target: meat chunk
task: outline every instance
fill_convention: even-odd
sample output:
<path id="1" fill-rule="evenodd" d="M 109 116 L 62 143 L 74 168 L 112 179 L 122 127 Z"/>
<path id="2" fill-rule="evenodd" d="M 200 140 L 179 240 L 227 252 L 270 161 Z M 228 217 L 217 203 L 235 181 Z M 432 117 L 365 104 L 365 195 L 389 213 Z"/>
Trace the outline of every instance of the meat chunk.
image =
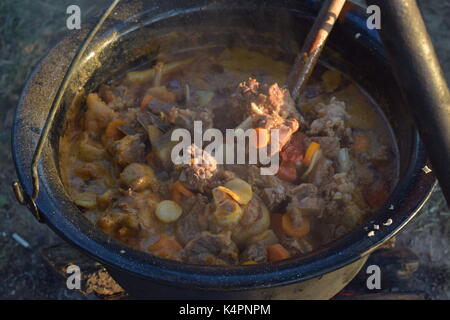
<path id="1" fill-rule="evenodd" d="M 153 99 L 148 103 L 147 108 L 149 110 L 153 113 L 159 115 L 162 113 L 168 114 L 173 106 L 173 105 L 162 101 L 158 99 Z"/>
<path id="2" fill-rule="evenodd" d="M 177 222 L 176 227 L 176 232 L 177 238 L 183 245 L 193 238 L 198 234 L 208 229 L 207 206 L 208 202 L 207 198 L 199 194 L 189 198 L 182 203 L 183 214 Z"/>
<path id="3" fill-rule="evenodd" d="M 233 118 L 236 125 L 240 123 L 245 119 L 250 116 L 250 104 L 256 101 L 259 93 L 259 82 L 254 79 L 250 78 L 248 82 L 243 82 L 239 84 L 238 88 L 235 93 L 231 97 L 231 109 L 234 112 L 230 112 L 230 116 Z"/>
<path id="4" fill-rule="evenodd" d="M 255 79 L 250 78 L 248 82 L 242 82 L 237 91 L 232 97 L 231 102 L 231 117 L 234 117 L 237 128 L 243 129 L 256 128 L 260 128 L 268 130 L 277 129 L 279 133 L 279 144 L 273 151 L 269 143 L 269 154 L 272 155 L 281 150 L 284 145 L 288 142 L 293 134 L 299 130 L 300 123 L 304 121 L 295 108 L 295 104 L 290 95 L 288 90 L 280 88 L 277 84 L 269 85 L 257 82 Z"/>
<path id="5" fill-rule="evenodd" d="M 326 183 L 330 180 L 329 179 L 333 176 L 335 169 L 334 171 L 333 163 L 331 160 L 327 159 L 324 158 L 318 162 L 316 166 L 311 173 L 308 178 L 308 182 L 309 182 L 315 185 L 320 188 Z"/>
<path id="6" fill-rule="evenodd" d="M 163 121 L 158 116 L 147 110 L 142 110 L 136 113 L 136 119 L 139 124 L 144 128 L 148 130 L 149 125 L 150 126 L 154 126 L 158 128 L 162 132 L 166 132 L 170 130 L 170 125 Z"/>
<path id="7" fill-rule="evenodd" d="M 320 197 L 316 195 L 316 196 L 311 195 L 304 198 L 298 199 L 300 198 L 295 198 L 295 200 L 290 202 L 290 208 L 295 208 L 299 210 L 305 215 L 312 215 L 320 217 L 324 206 L 324 201 Z M 289 205 L 288 207 L 288 212 L 289 210 Z"/>
<path id="8" fill-rule="evenodd" d="M 309 197 L 317 197 L 319 192 L 318 189 L 315 185 L 307 183 L 303 183 L 290 190 L 290 195 L 292 198 L 301 199 L 299 200 Z"/>
<path id="9" fill-rule="evenodd" d="M 146 165 L 138 163 L 132 163 L 125 168 L 120 175 L 120 179 L 122 184 L 131 189 L 135 191 L 141 191 L 149 187 L 155 192 L 159 190 L 159 183 L 152 168 Z"/>
<path id="10" fill-rule="evenodd" d="M 256 243 L 249 246 L 242 252 L 240 256 L 240 260 L 242 263 L 249 262 L 255 262 L 259 263 L 266 262 L 267 260 L 267 255 L 266 244 Z"/>
<path id="11" fill-rule="evenodd" d="M 184 128 L 189 130 L 192 132 L 194 128 L 194 121 L 201 121 L 202 123 L 203 129 L 213 128 L 213 115 L 210 109 L 205 108 L 191 109 L 183 109 L 161 101 L 157 99 L 153 99 L 148 105 L 148 109 L 155 114 L 159 115 L 162 113 L 165 121 L 178 127 Z"/>
<path id="12" fill-rule="evenodd" d="M 276 84 L 271 85 L 260 83 L 251 77 L 249 80 L 240 84 L 237 90 L 232 96 L 232 100 L 231 105 L 233 112 L 231 116 L 235 118 L 236 123 L 240 123 L 250 116 L 253 120 L 254 127 L 263 127 L 268 129 L 277 128 L 284 123 L 285 119 L 290 118 L 297 121 L 304 121 L 296 110 L 294 102 L 288 90 L 281 88 Z"/>
<path id="13" fill-rule="evenodd" d="M 128 135 L 123 138 L 113 143 L 112 148 L 112 154 L 116 162 L 120 165 L 125 166 L 131 163 L 136 162 L 143 162 L 145 157 L 145 144 L 141 140 L 141 135 Z"/>
<path id="14" fill-rule="evenodd" d="M 350 230 L 355 227 L 361 222 L 365 212 L 355 203 L 355 193 L 357 189 L 352 176 L 347 173 L 340 173 L 334 175 L 330 181 L 324 187 L 325 198 L 327 202 L 325 209 L 324 218 L 330 219 L 330 221 L 335 221 L 335 223 L 343 226 L 346 230 Z"/>
<path id="15" fill-rule="evenodd" d="M 223 186 L 226 182 L 235 178 L 238 177 L 234 172 L 226 170 L 224 170 L 222 166 L 218 166 L 218 168 L 209 182 L 207 186 L 208 192 L 214 188 L 219 186 Z"/>
<path id="16" fill-rule="evenodd" d="M 260 200 L 255 196 L 252 199 L 243 209 L 243 215 L 239 223 L 242 226 L 247 227 L 252 225 L 262 217 L 261 206 Z"/>
<path id="17" fill-rule="evenodd" d="M 232 171 L 224 169 L 226 166 L 218 165 L 216 159 L 207 152 L 192 144 L 187 150 L 188 154 L 191 155 L 191 163 L 183 166 L 179 178 L 182 181 L 191 189 L 204 193 L 210 193 L 212 189 L 218 186 L 224 185 L 226 182 L 239 176 Z"/>
<path id="18" fill-rule="evenodd" d="M 317 217 L 321 216 L 325 204 L 323 199 L 320 197 L 318 188 L 314 185 L 305 183 L 298 186 L 290 191 L 291 202 L 288 204 L 287 211 L 291 218 L 293 224 L 297 226 L 301 224 L 302 218 L 306 215 L 313 215 Z"/>
<path id="19" fill-rule="evenodd" d="M 99 92 L 101 96 L 111 109 L 116 110 L 120 110 L 135 106 L 137 105 L 137 94 L 136 90 L 134 90 L 129 86 L 121 84 L 122 85 L 115 86 L 101 85 Z"/>
<path id="20" fill-rule="evenodd" d="M 238 263 L 238 249 L 235 243 L 231 239 L 231 232 L 226 232 L 219 234 L 213 234 L 207 231 L 206 231 L 199 234 L 187 243 L 184 249 L 184 261 L 188 263 L 196 264 L 219 265 L 232 265 Z"/>
<path id="21" fill-rule="evenodd" d="M 305 254 L 312 251 L 313 250 L 313 246 L 310 241 L 304 238 L 293 238 L 286 235 L 283 235 L 280 239 L 280 244 L 282 244 L 293 256 L 297 256 L 301 254 Z"/>
<path id="22" fill-rule="evenodd" d="M 85 126 L 87 130 L 91 133 L 101 134 L 108 124 L 114 119 L 116 115 L 114 111 L 105 104 L 100 98 L 97 94 L 93 93 L 88 95 L 86 102 L 87 106 L 87 110 L 85 114 Z"/>
<path id="23" fill-rule="evenodd" d="M 247 180 L 254 188 L 255 193 L 262 199 L 267 206 L 272 211 L 276 209 L 287 199 L 288 195 L 288 190 L 292 187 L 289 183 L 284 181 L 280 179 L 274 175 L 260 175 L 260 169 L 255 166 L 250 166 L 247 171 L 248 176 Z"/>
<path id="24" fill-rule="evenodd" d="M 237 177 L 246 181 L 249 181 L 250 173 L 251 171 L 255 171 L 255 175 L 259 169 L 257 166 L 253 165 L 249 165 L 233 164 L 224 164 L 223 167 L 224 170 L 230 172 Z"/>
<path id="25" fill-rule="evenodd" d="M 350 202 L 352 199 L 352 194 L 355 189 L 355 184 L 351 181 L 350 176 L 346 173 L 339 173 L 334 175 L 327 185 L 324 188 L 327 197 L 331 200 L 340 200 L 346 203 Z"/>
<path id="26" fill-rule="evenodd" d="M 295 103 L 290 95 L 289 91 L 287 89 L 281 88 L 276 84 L 269 85 L 264 83 L 260 83 L 251 77 L 247 82 L 242 82 L 239 86 L 237 92 L 233 95 L 236 99 L 234 106 L 248 108 L 251 103 L 255 103 L 268 114 L 277 114 L 284 118 L 286 118 L 291 115 L 296 114 Z M 255 112 L 255 109 L 250 112 Z"/>
<path id="27" fill-rule="evenodd" d="M 212 179 L 216 173 L 217 169 L 217 162 L 215 158 L 200 148 L 193 144 L 186 150 L 191 159 L 191 163 L 183 165 L 179 179 L 184 182 L 187 187 L 191 189 L 201 191 L 199 192 L 204 192 L 207 185 L 211 183 Z"/>
<path id="28" fill-rule="evenodd" d="M 316 142 L 320 144 L 320 147 L 326 157 L 332 159 L 337 157 L 339 153 L 339 151 L 341 147 L 340 139 L 337 137 L 312 137 L 311 140 Z"/>
<path id="29" fill-rule="evenodd" d="M 232 230 L 232 238 L 238 246 L 245 246 L 246 242 L 253 237 L 258 235 L 269 229 L 270 223 L 270 214 L 267 208 L 261 200 L 257 195 L 253 195 L 252 199 L 246 206 L 242 207 L 243 211 L 243 215 L 239 222 Z"/>
<path id="30" fill-rule="evenodd" d="M 325 136 L 332 137 L 349 138 L 351 135 L 351 130 L 345 126 L 345 119 L 349 118 L 345 108 L 345 103 L 337 100 L 333 97 L 328 105 L 319 104 L 315 109 L 318 118 L 311 123 L 309 132 L 307 133 L 311 136 Z"/>
<path id="31" fill-rule="evenodd" d="M 265 188 L 262 190 L 262 194 L 261 196 L 263 200 L 270 210 L 272 211 L 278 208 L 286 199 L 287 195 L 286 196 L 286 191 L 284 187 L 280 185 L 279 185 L 271 187 Z"/>
<path id="32" fill-rule="evenodd" d="M 204 130 L 208 129 L 213 127 L 213 116 L 212 112 L 208 109 L 199 109 L 195 110 L 187 109 L 181 109 L 176 107 L 172 107 L 167 115 L 167 120 L 171 123 L 178 127 L 181 127 L 189 130 L 192 132 L 194 129 L 194 121 L 200 121 Z"/>
<path id="33" fill-rule="evenodd" d="M 295 103 L 287 89 L 281 88 L 276 83 L 268 87 L 268 99 L 275 110 L 286 117 L 291 114 L 295 114 Z"/>

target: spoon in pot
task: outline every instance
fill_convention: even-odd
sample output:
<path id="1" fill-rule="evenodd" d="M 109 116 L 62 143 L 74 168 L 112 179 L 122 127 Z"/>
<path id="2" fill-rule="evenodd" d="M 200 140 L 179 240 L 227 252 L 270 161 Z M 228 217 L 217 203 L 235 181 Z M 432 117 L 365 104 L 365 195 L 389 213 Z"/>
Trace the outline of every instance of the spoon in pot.
<path id="1" fill-rule="evenodd" d="M 288 78 L 287 85 L 290 91 L 292 98 L 296 101 L 300 95 L 312 73 L 318 61 L 327 39 L 345 4 L 346 0 L 326 0 L 321 9 L 306 39 L 300 52 L 297 56 L 294 65 Z"/>

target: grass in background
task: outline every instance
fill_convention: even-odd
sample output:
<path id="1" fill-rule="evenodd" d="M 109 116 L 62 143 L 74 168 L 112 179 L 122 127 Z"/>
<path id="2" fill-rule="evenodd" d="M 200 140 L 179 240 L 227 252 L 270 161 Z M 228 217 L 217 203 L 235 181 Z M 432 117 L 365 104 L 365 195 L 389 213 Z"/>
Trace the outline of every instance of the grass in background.
<path id="1" fill-rule="evenodd" d="M 0 0 L 0 124 L 4 121 L 8 112 L 15 104 L 25 81 L 35 65 L 48 49 L 63 33 L 67 32 L 66 25 L 66 8 L 71 4 L 76 4 L 80 6 L 83 18 L 91 16 L 108 1 L 70 0 Z"/>
<path id="2" fill-rule="evenodd" d="M 72 4 L 80 5 L 82 16 L 82 23 L 87 18 L 96 15 L 111 0 L 0 0 L 0 275 L 0 298 L 41 299 L 52 299 L 83 298 L 78 293 L 68 291 L 65 287 L 64 283 L 54 272 L 50 270 L 39 254 L 39 248 L 44 247 L 59 241 L 49 228 L 36 222 L 27 209 L 16 202 L 10 186 L 12 182 L 16 180 L 15 172 L 10 151 L 10 132 L 15 107 L 22 88 L 27 78 L 36 64 L 64 33 L 73 31 L 66 30 L 67 7 Z M 17 233 L 31 243 L 31 249 L 26 249 L 17 244 L 12 238 L 12 233 Z"/>

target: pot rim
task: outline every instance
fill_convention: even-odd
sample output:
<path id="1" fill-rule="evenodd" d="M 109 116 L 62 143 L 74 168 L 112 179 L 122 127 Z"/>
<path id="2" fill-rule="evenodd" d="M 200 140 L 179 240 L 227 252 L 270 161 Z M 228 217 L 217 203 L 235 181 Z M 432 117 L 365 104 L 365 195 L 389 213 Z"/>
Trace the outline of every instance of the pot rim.
<path id="1" fill-rule="evenodd" d="M 428 161 L 419 135 L 415 131 L 412 161 L 405 178 L 400 181 L 386 204 L 368 221 L 347 235 L 307 255 L 282 261 L 246 266 L 230 266 L 226 267 L 194 265 L 158 258 L 146 253 L 129 248 L 112 239 L 87 221 L 78 225 L 59 212 L 71 210 L 67 205 L 75 207 L 63 191 L 55 189 L 55 183 L 49 175 L 45 164 L 51 164 L 50 145 L 46 146 L 41 162 L 40 169 L 41 189 L 36 204 L 49 227 L 64 239 L 79 248 L 85 253 L 108 266 L 163 284 L 175 286 L 215 290 L 242 290 L 285 285 L 314 278 L 341 268 L 366 256 L 397 233 L 416 216 L 430 195 L 435 184 L 434 175 L 425 173 L 422 169 L 426 166 L 431 167 Z M 30 156 L 23 146 L 32 146 L 36 143 L 32 127 L 25 131 L 23 126 L 30 114 L 25 112 L 27 104 L 25 100 L 36 92 L 31 89 L 43 81 L 53 81 L 53 79 L 39 79 L 40 73 L 49 61 L 55 58 L 65 38 L 42 59 L 29 78 L 21 96 L 17 109 L 12 130 L 12 151 L 17 173 L 22 187 L 27 194 L 31 194 L 32 186 L 29 167 Z M 346 13 L 347 23 L 360 24 L 364 14 L 362 10 L 353 6 Z M 370 37 L 371 44 L 383 48 L 377 33 L 361 30 Z M 395 207 L 397 217 L 392 216 L 391 204 Z M 387 226 L 387 217 L 392 217 L 393 222 Z M 381 229 L 375 230 L 374 225 L 378 225 Z"/>

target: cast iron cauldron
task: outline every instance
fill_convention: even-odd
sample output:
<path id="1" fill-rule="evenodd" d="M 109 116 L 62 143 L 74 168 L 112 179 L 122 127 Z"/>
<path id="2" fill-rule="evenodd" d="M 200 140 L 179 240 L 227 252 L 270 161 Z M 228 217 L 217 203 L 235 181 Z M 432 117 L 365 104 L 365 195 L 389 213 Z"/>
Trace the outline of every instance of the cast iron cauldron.
<path id="1" fill-rule="evenodd" d="M 58 162 L 58 142 L 66 121 L 81 105 L 86 92 L 94 90 L 98 85 L 133 65 L 137 65 L 156 52 L 167 52 L 192 47 L 192 40 L 199 46 L 243 45 L 254 48 L 273 47 L 294 57 L 320 7 L 321 1 L 307 0 L 302 1 L 274 0 L 269 1 L 247 0 L 219 0 L 215 1 L 189 0 L 122 2 L 90 47 L 64 97 L 62 108 L 58 114 L 41 158 L 39 170 L 40 192 L 36 203 L 43 221 L 58 234 L 88 255 L 104 264 L 115 279 L 135 298 L 276 299 L 327 299 L 333 297 L 356 275 L 367 259 L 368 255 L 404 227 L 418 212 L 428 197 L 435 182 L 434 176 L 421 170 L 427 165 L 427 158 L 416 128 L 401 96 L 377 33 L 366 29 L 366 15 L 362 8 L 348 3 L 343 17 L 334 30 L 321 62 L 340 70 L 354 79 L 372 96 L 384 111 L 392 126 L 399 146 L 400 166 L 400 180 L 388 202 L 366 223 L 347 236 L 310 254 L 281 262 L 242 267 L 215 267 L 191 265 L 165 260 L 125 247 L 98 230 L 84 217 L 65 192 L 59 175 Z M 81 32 L 66 37 L 41 61 L 29 79 L 20 99 L 13 128 L 13 153 L 21 186 L 28 195 L 32 192 L 30 165 L 35 148 L 54 96 L 77 48 L 89 29 L 87 25 Z M 376 231 L 374 225 L 381 226 Z"/>

